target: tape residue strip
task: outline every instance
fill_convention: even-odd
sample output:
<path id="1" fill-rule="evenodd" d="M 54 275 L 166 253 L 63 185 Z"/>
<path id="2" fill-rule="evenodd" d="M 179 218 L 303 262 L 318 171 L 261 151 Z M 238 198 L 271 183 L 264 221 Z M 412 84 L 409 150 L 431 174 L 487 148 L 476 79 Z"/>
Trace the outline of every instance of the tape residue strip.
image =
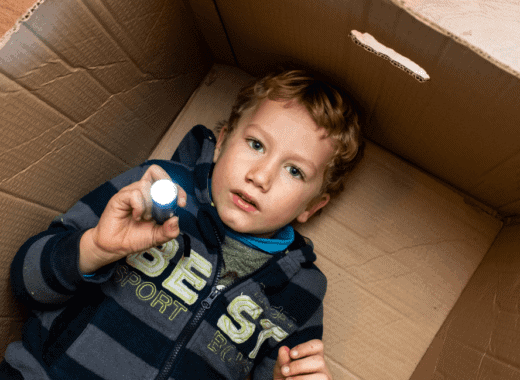
<path id="1" fill-rule="evenodd" d="M 28 9 L 26 13 L 18 19 L 13 27 L 8 31 L 6 33 L 3 37 L 0 37 L 0 49 L 2 49 L 9 40 L 13 34 L 17 32 L 19 29 L 22 23 L 23 22 L 27 21 L 36 10 L 45 0 L 38 0 L 37 2 L 36 0 L 32 7 Z"/>
<path id="2" fill-rule="evenodd" d="M 357 45 L 361 46 L 366 50 L 377 55 L 378 56 L 390 61 L 395 66 L 411 75 L 420 82 L 425 82 L 431 79 L 425 70 L 412 61 L 380 43 L 372 36 L 368 33 L 362 33 L 353 29 L 350 34 L 350 36 Z"/>

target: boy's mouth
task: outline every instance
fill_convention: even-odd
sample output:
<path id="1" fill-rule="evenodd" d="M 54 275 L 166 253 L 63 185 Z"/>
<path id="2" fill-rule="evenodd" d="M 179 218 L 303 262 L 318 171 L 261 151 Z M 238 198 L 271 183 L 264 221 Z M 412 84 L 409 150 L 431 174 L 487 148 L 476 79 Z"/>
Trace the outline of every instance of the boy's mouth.
<path id="1" fill-rule="evenodd" d="M 233 199 L 234 203 L 238 205 L 238 206 L 246 211 L 254 211 L 258 209 L 258 208 L 254 200 L 242 193 L 236 192 L 237 193 L 233 193 Z"/>

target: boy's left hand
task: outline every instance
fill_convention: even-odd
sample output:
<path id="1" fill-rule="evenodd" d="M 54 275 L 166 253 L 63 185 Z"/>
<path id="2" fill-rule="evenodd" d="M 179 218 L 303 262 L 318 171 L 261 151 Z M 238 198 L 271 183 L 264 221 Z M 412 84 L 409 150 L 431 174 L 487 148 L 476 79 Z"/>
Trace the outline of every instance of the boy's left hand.
<path id="1" fill-rule="evenodd" d="M 273 380 L 332 380 L 332 377 L 326 365 L 324 358 L 324 346 L 321 340 L 315 339 L 298 345 L 290 350 L 286 345 L 279 349 L 278 355 L 273 374 Z M 285 372 L 285 367 L 289 367 L 289 371 Z"/>

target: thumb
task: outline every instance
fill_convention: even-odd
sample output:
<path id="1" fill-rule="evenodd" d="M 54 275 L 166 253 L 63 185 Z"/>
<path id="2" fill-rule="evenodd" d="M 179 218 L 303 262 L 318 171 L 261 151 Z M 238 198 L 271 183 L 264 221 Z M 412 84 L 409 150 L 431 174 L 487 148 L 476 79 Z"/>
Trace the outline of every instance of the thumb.
<path id="1" fill-rule="evenodd" d="M 276 380 L 280 379 L 284 379 L 285 377 L 282 373 L 282 367 L 288 364 L 292 361 L 291 360 L 289 353 L 290 353 L 290 349 L 286 346 L 281 346 L 278 352 L 278 356 L 277 361 L 274 368 L 273 379 Z"/>
<path id="2" fill-rule="evenodd" d="M 154 225 L 154 244 L 159 245 L 163 244 L 173 239 L 177 238 L 180 232 L 178 221 L 178 217 L 174 216 L 166 221 L 163 225 Z"/>

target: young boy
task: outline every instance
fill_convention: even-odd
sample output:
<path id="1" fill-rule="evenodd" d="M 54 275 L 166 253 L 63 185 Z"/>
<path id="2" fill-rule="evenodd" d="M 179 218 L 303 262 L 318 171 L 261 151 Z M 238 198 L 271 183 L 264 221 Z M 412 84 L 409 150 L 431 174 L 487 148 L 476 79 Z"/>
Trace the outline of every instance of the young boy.
<path id="1" fill-rule="evenodd" d="M 181 143 L 171 161 L 149 161 L 109 181 L 83 198 L 66 213 L 56 218 L 47 230 L 27 241 L 15 256 L 11 268 L 12 288 L 17 297 L 36 311 L 24 326 L 23 341 L 10 344 L 0 370 L 0 378 L 27 379 L 236 379 L 281 379 L 307 374 L 309 379 L 331 379 L 323 360 L 322 319 L 326 278 L 313 263 L 316 259 L 311 242 L 294 231 L 290 223 L 295 220 L 303 224 L 342 190 L 344 177 L 360 155 L 360 135 L 357 116 L 350 103 L 332 87 L 299 70 L 266 77 L 241 91 L 228 121 L 219 126 L 217 141 L 211 131 L 202 126 L 195 126 Z M 152 220 L 150 188 L 154 181 L 171 177 L 179 185 L 178 214 L 161 225 Z"/>

